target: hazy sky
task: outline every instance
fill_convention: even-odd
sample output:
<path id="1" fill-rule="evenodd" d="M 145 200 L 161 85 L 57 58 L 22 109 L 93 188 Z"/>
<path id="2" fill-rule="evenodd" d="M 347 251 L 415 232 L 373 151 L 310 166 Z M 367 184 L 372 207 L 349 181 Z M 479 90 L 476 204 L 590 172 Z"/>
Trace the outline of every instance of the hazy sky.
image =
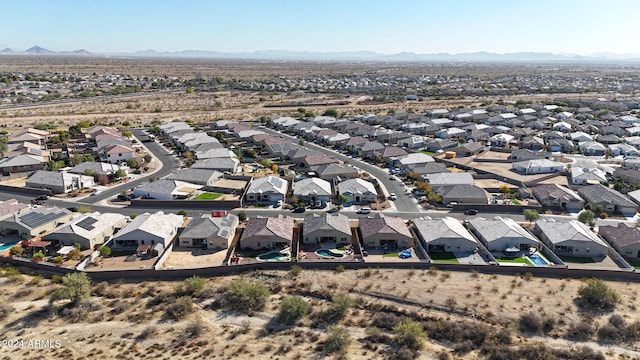
<path id="1" fill-rule="evenodd" d="M 2 29 L 0 44 L 21 51 L 36 44 L 57 51 L 83 48 L 93 52 L 121 52 L 148 49 L 167 51 L 194 49 L 227 52 L 247 52 L 259 50 L 330 51 L 369 50 L 387 54 L 401 52 L 429 53 L 446 52 L 453 53 L 487 51 L 500 53 L 526 51 L 581 54 L 588 55 L 599 52 L 640 53 L 638 20 L 640 16 L 640 0 L 406 0 L 402 1 L 360 0 L 229 0 L 225 1 L 155 0 L 7 0 L 2 3 Z"/>

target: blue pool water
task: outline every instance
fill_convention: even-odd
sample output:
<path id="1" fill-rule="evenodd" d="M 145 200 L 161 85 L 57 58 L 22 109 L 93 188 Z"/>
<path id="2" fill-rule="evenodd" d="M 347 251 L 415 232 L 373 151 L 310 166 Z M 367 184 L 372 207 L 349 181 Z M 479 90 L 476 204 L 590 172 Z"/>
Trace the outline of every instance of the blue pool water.
<path id="1" fill-rule="evenodd" d="M 541 266 L 548 265 L 547 261 L 546 261 L 540 256 L 536 254 L 533 254 L 528 256 L 529 260 L 536 266 Z"/>
<path id="2" fill-rule="evenodd" d="M 287 256 L 282 254 L 278 252 L 271 252 L 267 253 L 261 254 L 256 257 L 258 260 L 265 261 L 277 261 L 287 257 Z"/>
<path id="3" fill-rule="evenodd" d="M 10 243 L 5 243 L 4 245 L 0 246 L 0 251 L 4 251 L 13 247 L 18 244 L 20 243 L 18 242 L 14 242 Z"/>
<path id="4" fill-rule="evenodd" d="M 318 256 L 325 257 L 327 258 L 332 256 L 335 257 L 341 257 L 344 255 L 336 253 L 331 253 L 331 251 L 327 249 L 320 249 L 315 252 Z"/>
<path id="5" fill-rule="evenodd" d="M 253 169 L 255 170 L 260 169 L 260 166 L 253 164 L 249 164 L 248 167 Z"/>

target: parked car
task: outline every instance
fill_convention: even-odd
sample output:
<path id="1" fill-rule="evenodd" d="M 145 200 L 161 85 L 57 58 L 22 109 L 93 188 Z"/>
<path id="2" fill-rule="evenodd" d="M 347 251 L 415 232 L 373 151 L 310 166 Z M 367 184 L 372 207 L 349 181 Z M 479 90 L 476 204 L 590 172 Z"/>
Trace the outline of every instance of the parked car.
<path id="1" fill-rule="evenodd" d="M 131 196 L 127 194 L 119 194 L 117 197 L 118 200 L 123 201 L 129 201 L 131 200 Z"/>
<path id="2" fill-rule="evenodd" d="M 327 211 L 327 213 L 337 213 L 339 210 L 339 208 L 335 207 Z"/>
<path id="3" fill-rule="evenodd" d="M 395 193 L 390 193 L 389 200 L 393 200 L 393 201 L 397 200 L 397 197 Z"/>
<path id="4" fill-rule="evenodd" d="M 476 215 L 478 214 L 478 210 L 476 209 L 467 209 L 464 213 L 467 215 Z"/>
<path id="5" fill-rule="evenodd" d="M 452 208 L 457 205 L 458 205 L 458 203 L 453 201 L 449 203 L 446 206 L 446 207 L 451 208 Z"/>
<path id="6" fill-rule="evenodd" d="M 389 180 L 396 180 L 397 179 L 396 176 L 392 175 L 389 177 Z"/>
<path id="7" fill-rule="evenodd" d="M 291 211 L 294 213 L 304 213 L 306 211 L 305 207 L 298 207 Z"/>
<path id="8" fill-rule="evenodd" d="M 35 199 L 37 200 L 41 200 L 44 201 L 48 199 L 49 197 L 48 195 L 44 195 L 44 194 L 39 196 Z"/>
<path id="9" fill-rule="evenodd" d="M 360 208 L 357 212 L 359 214 L 367 214 L 371 213 L 372 209 L 368 207 L 364 207 Z"/>

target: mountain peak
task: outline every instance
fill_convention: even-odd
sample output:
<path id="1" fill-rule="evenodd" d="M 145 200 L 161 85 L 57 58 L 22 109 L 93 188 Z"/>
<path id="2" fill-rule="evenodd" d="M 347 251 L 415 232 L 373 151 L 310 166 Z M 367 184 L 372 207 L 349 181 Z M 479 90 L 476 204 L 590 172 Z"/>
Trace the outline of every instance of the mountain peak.
<path id="1" fill-rule="evenodd" d="M 57 52 L 52 51 L 42 47 L 36 45 L 24 51 L 24 53 L 29 54 L 54 54 Z"/>

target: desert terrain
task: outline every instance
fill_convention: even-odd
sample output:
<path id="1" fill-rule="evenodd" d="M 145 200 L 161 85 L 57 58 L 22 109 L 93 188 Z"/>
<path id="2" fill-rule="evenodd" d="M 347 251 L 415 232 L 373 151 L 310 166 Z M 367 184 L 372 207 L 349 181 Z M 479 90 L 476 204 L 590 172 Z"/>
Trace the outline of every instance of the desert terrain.
<path id="1" fill-rule="evenodd" d="M 632 283 L 606 282 L 620 297 L 621 301 L 613 312 L 583 311 L 576 302 L 577 293 L 584 280 L 535 278 L 529 274 L 508 276 L 426 270 L 344 270 L 338 267 L 335 271 L 316 271 L 296 269 L 289 271 L 263 271 L 201 280 L 203 287 L 186 292 L 184 282 L 99 283 L 91 285 L 91 295 L 74 306 L 63 300 L 49 303 L 50 296 L 60 285 L 60 279 L 21 274 L 13 268 L 2 269 L 0 300 L 2 305 L 0 319 L 3 335 L 2 359 L 111 359 L 115 358 L 186 359 L 227 359 L 231 358 L 298 359 L 342 358 L 347 359 L 470 359 L 603 359 L 640 359 L 638 343 L 627 335 L 636 330 L 640 316 L 637 312 L 638 286 Z M 239 282 L 263 285 L 269 290 L 263 307 L 250 310 L 240 309 L 229 302 L 230 289 Z M 415 352 L 398 345 L 392 330 L 401 320 L 413 320 L 424 326 L 427 336 L 420 350 Z M 310 305 L 310 312 L 288 325 L 283 325 L 279 315 L 283 299 L 291 295 L 298 296 Z M 337 351 L 329 342 L 327 331 L 333 327 L 346 328 L 347 345 Z M 337 315 L 336 298 L 345 295 L 352 301 Z M 38 349 L 34 340 L 51 341 Z M 5 345 L 13 339 L 14 347 Z"/>

